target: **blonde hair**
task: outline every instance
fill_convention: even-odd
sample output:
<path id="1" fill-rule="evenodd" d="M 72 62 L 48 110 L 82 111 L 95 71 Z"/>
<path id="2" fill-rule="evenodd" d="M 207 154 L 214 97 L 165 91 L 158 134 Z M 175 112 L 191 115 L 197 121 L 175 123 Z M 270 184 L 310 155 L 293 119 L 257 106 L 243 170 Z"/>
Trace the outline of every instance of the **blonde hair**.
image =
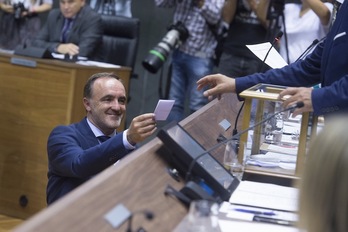
<path id="1" fill-rule="evenodd" d="M 299 212 L 300 227 L 305 229 L 309 232 L 348 232 L 348 128 L 347 117 L 334 117 L 327 123 L 322 130 L 312 142 L 309 148 L 308 157 L 300 185 Z"/>

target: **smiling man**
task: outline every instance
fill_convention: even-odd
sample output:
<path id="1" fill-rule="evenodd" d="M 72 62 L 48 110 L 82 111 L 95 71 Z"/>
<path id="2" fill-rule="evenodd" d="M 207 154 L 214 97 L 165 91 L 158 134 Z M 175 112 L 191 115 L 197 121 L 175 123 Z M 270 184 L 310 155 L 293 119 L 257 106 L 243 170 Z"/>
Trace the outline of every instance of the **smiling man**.
<path id="1" fill-rule="evenodd" d="M 127 101 L 125 88 L 120 79 L 115 75 L 111 73 L 99 73 L 90 77 L 85 86 L 84 91 L 83 103 L 86 110 L 86 117 L 77 123 L 66 126 L 58 126 L 54 128 L 49 137 L 47 146 L 49 163 L 47 193 L 47 203 L 50 204 L 59 198 L 63 196 L 125 156 L 135 149 L 135 145 L 147 138 L 155 132 L 156 128 L 156 124 L 153 113 L 143 114 L 134 118 L 131 123 L 129 128 L 123 132 L 117 133 L 116 130 L 120 125 L 122 119 L 125 114 Z"/>
<path id="2" fill-rule="evenodd" d="M 77 55 L 94 60 L 99 60 L 98 49 L 101 46 L 103 30 L 102 23 L 100 15 L 90 8 L 88 4 L 85 3 L 85 0 L 60 0 L 59 3 L 60 9 L 54 9 L 50 11 L 45 24 L 37 36 L 32 42 L 32 46 L 49 49 L 47 51 L 64 54 L 69 54 L 70 56 Z"/>

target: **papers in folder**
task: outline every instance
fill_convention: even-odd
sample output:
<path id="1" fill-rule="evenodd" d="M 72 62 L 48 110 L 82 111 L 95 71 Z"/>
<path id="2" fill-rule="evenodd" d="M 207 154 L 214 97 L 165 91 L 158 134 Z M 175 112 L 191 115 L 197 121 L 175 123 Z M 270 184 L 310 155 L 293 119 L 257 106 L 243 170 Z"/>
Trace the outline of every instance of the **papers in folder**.
<path id="1" fill-rule="evenodd" d="M 279 185 L 247 181 L 242 181 L 239 185 L 237 189 L 233 193 L 229 201 L 230 203 L 237 204 L 253 206 L 273 209 L 280 210 L 293 211 L 297 211 L 298 207 L 297 203 L 298 199 L 298 190 L 297 188 L 281 186 Z"/>
<path id="2" fill-rule="evenodd" d="M 266 64 L 272 68 L 281 68 L 287 65 L 286 61 L 281 56 L 274 47 L 272 47 L 265 61 Z M 262 61 L 264 60 L 268 52 L 272 45 L 268 42 L 259 44 L 251 45 L 246 45 L 248 49 L 252 52 Z"/>
<path id="3" fill-rule="evenodd" d="M 265 218 L 296 223 L 298 220 L 297 210 L 298 194 L 298 189 L 292 187 L 288 187 L 272 184 L 247 181 L 242 181 L 232 195 L 229 201 L 222 204 L 220 208 L 220 214 L 225 216 L 223 217 L 219 217 L 219 223 L 221 232 L 235 231 L 242 232 L 258 231 L 259 232 L 268 232 L 272 231 L 281 232 L 297 232 L 300 230 L 293 226 L 285 226 L 277 223 L 255 222 L 254 218 L 257 216 L 264 217 L 258 212 L 264 212 L 268 213 L 272 212 L 272 215 L 264 215 Z"/>

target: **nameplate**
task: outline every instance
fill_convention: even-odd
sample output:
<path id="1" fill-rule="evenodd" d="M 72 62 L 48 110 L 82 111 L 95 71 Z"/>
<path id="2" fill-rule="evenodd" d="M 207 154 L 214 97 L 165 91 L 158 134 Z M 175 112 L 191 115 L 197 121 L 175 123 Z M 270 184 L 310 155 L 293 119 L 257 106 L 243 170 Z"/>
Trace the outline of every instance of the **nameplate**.
<path id="1" fill-rule="evenodd" d="M 29 67 L 33 67 L 34 69 L 37 65 L 37 62 L 33 60 L 29 60 L 21 58 L 17 58 L 13 57 L 11 59 L 11 64 L 19 65 Z"/>

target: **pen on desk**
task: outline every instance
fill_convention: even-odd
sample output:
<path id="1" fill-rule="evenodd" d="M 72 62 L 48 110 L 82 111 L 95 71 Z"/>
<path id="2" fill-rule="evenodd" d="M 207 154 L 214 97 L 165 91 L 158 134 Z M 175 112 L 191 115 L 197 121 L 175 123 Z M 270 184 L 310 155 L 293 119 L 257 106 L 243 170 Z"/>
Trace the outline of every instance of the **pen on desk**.
<path id="1" fill-rule="evenodd" d="M 271 218 L 258 216 L 254 216 L 253 219 L 253 221 L 259 222 L 270 223 L 280 225 L 291 226 L 295 226 L 295 222 L 281 219 Z"/>
<path id="2" fill-rule="evenodd" d="M 238 212 L 248 213 L 256 215 L 263 215 L 272 216 L 277 215 L 272 211 L 261 211 L 253 210 L 238 208 L 233 209 Z"/>

